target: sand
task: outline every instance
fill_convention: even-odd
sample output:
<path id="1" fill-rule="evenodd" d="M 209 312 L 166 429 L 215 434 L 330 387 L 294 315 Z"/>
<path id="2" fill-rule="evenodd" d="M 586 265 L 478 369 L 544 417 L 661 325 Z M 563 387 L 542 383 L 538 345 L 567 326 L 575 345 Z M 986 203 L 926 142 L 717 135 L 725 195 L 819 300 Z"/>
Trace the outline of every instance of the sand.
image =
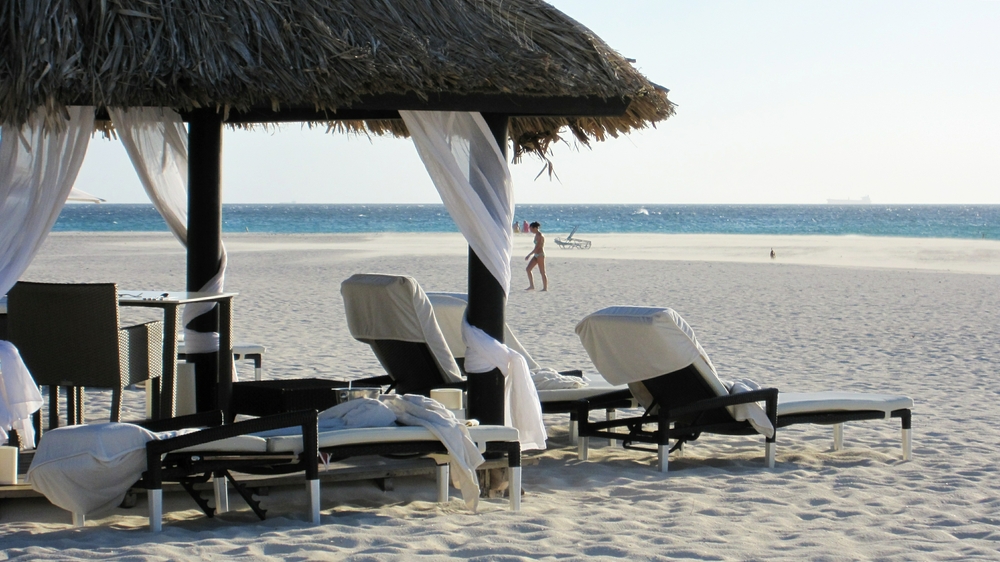
<path id="1" fill-rule="evenodd" d="M 304 495 L 299 489 L 275 490 L 263 500 L 270 516 L 262 523 L 233 495 L 234 512 L 207 520 L 184 495 L 169 494 L 163 534 L 146 532 L 146 502 L 90 520 L 84 530 L 69 527 L 69 515 L 40 500 L 10 500 L 0 504 L 0 548 L 5 558 L 202 559 L 206 558 L 408 560 L 414 558 L 504 560 L 539 559 L 894 559 L 899 560 L 998 559 L 1000 548 L 1000 408 L 995 380 L 1000 360 L 996 313 L 1000 276 L 1000 243 L 992 241 L 870 238 L 612 234 L 591 236 L 592 250 L 559 250 L 550 240 L 547 253 L 551 292 L 524 292 L 523 256 L 530 250 L 530 236 L 516 236 L 514 281 L 507 320 L 542 365 L 594 371 L 572 329 L 583 315 L 613 303 L 672 306 L 692 325 L 723 377 L 748 377 L 785 391 L 842 390 L 904 393 L 915 398 L 912 462 L 902 462 L 897 420 L 848 423 L 843 450 L 833 451 L 830 427 L 808 426 L 779 430 L 776 468 L 764 468 L 762 438 L 705 435 L 672 459 L 668 476 L 655 472 L 655 455 L 593 443 L 589 462 L 579 462 L 567 441 L 567 416 L 547 416 L 550 447 L 523 471 L 525 493 L 521 513 L 510 513 L 504 500 L 485 500 L 478 515 L 467 512 L 458 498 L 436 505 L 433 481 L 423 477 L 399 478 L 394 491 L 383 492 L 368 482 L 324 486 L 322 527 L 312 527 L 304 522 Z M 464 291 L 467 248 L 459 235 L 244 235 L 226 236 L 231 259 L 226 288 L 241 292 L 235 303 L 236 338 L 266 344 L 265 377 L 357 377 L 382 374 L 371 350 L 348 335 L 338 283 L 355 272 L 393 272 L 414 275 L 426 290 Z M 52 235 L 23 279 L 54 281 L 117 281 L 122 288 L 180 289 L 184 281 L 184 252 L 167 234 L 59 234 Z M 141 415 L 141 395 L 130 392 L 125 410 Z M 96 391 L 90 399 L 95 417 L 104 398 Z M 144 313 L 123 309 L 126 321 L 145 319 Z"/>

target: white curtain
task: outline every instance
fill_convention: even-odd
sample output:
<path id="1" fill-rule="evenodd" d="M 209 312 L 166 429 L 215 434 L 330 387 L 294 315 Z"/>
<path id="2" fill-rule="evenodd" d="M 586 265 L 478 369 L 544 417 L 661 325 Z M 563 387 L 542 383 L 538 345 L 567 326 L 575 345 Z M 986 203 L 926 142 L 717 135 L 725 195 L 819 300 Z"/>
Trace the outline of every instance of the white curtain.
<path id="1" fill-rule="evenodd" d="M 511 227 L 514 209 L 512 183 L 506 160 L 486 122 L 479 113 L 400 111 L 420 156 L 447 209 L 473 250 L 508 294 L 511 273 L 510 268 L 513 240 Z M 498 367 L 505 377 L 505 422 L 519 429 L 519 440 L 524 449 L 545 448 L 546 433 L 541 417 L 540 403 L 524 357 L 463 320 L 462 334 L 467 347 L 465 363 L 467 372 L 486 372 Z"/>
<path id="2" fill-rule="evenodd" d="M 187 133 L 181 117 L 177 112 L 167 108 L 132 108 L 128 109 L 110 108 L 109 113 L 117 133 L 131 160 L 146 193 L 177 239 L 186 247 L 187 231 L 187 196 L 188 168 Z"/>
<path id="3" fill-rule="evenodd" d="M 514 210 L 512 182 L 506 161 L 487 124 L 479 113 L 432 112 L 428 111 L 400 111 L 418 152 L 447 209 L 474 252 L 483 262 L 508 294 L 510 283 L 510 263 L 513 241 L 511 226 Z"/>
<path id="4" fill-rule="evenodd" d="M 43 111 L 39 110 L 19 131 L 4 127 L 0 134 L 0 295 L 6 295 L 26 269 L 38 251 L 57 218 L 75 182 L 94 128 L 94 108 L 87 106 L 74 106 L 66 109 L 68 119 L 59 130 L 45 130 Z M 39 409 L 42 403 L 38 389 L 13 346 L 6 344 L 0 351 L 0 443 L 7 442 L 6 430 L 13 427 L 19 430 L 27 443 L 33 443 L 34 433 L 29 420 L 31 413 Z"/>
<path id="5" fill-rule="evenodd" d="M 110 108 L 109 113 L 117 133 L 126 149 L 144 189 L 176 238 L 187 247 L 187 203 L 188 167 L 187 133 L 180 115 L 170 108 Z M 214 303 L 186 305 L 182 315 L 187 353 L 207 353 L 219 350 L 219 336 L 218 332 L 204 333 L 186 329 L 189 322 L 214 308 Z M 227 255 L 224 246 L 219 272 L 199 290 L 206 292 L 222 292 L 224 285 L 224 275 L 227 262 Z"/>

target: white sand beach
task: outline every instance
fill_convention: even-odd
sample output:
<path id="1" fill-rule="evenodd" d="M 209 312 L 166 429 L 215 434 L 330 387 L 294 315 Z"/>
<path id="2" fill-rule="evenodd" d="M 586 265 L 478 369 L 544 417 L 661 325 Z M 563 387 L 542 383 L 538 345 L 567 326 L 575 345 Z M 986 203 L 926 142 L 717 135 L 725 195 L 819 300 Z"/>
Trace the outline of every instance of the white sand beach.
<path id="1" fill-rule="evenodd" d="M 119 508 L 75 530 L 68 514 L 39 499 L 0 500 L 0 559 L 317 559 L 384 560 L 439 559 L 510 560 L 542 559 L 715 560 L 997 560 L 1000 554 L 1000 393 L 995 382 L 1000 363 L 997 311 L 1000 306 L 1000 241 L 847 237 L 608 234 L 590 236 L 591 250 L 559 250 L 550 234 L 546 250 L 550 292 L 527 292 L 522 258 L 531 248 L 531 236 L 515 235 L 514 277 L 506 319 L 541 365 L 595 372 L 573 329 L 584 315 L 611 304 L 672 306 L 691 324 L 723 378 L 747 377 L 784 391 L 840 390 L 907 394 L 914 399 L 913 460 L 902 462 L 898 420 L 848 423 L 843 450 L 834 451 L 830 427 L 800 426 L 779 430 L 776 467 L 765 468 L 763 438 L 704 435 L 672 458 L 667 476 L 655 471 L 655 454 L 592 443 L 589 462 L 579 462 L 567 436 L 568 415 L 546 416 L 550 446 L 524 467 L 522 512 L 510 513 L 505 500 L 483 500 L 479 513 L 469 513 L 454 491 L 451 503 L 437 505 L 431 477 L 397 478 L 393 491 L 383 492 L 371 482 L 323 485 L 322 526 L 307 524 L 301 487 L 273 490 L 263 500 L 269 518 L 261 523 L 234 493 L 231 512 L 208 520 L 185 494 L 167 494 L 163 533 L 148 533 L 145 497 L 132 509 Z M 235 338 L 266 344 L 265 378 L 356 377 L 383 374 L 370 348 L 349 336 L 338 285 L 354 272 L 387 272 L 413 275 L 427 291 L 465 291 L 467 247 L 459 234 L 297 235 L 226 235 L 230 259 L 225 288 L 241 293 L 235 302 Z M 51 234 L 23 280 L 70 282 L 114 281 L 128 289 L 182 290 L 185 277 L 184 251 L 169 234 L 58 234 Z M 125 418 L 142 417 L 142 397 L 135 391 L 127 396 Z M 107 395 L 89 392 L 89 413 L 96 417 Z M 123 308 L 123 322 L 148 318 L 150 313 Z"/>

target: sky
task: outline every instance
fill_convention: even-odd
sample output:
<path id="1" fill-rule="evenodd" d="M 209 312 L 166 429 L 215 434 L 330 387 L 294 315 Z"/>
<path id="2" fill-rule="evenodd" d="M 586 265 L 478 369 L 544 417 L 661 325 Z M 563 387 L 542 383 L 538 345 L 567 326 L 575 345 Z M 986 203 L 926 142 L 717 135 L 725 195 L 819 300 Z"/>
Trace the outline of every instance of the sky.
<path id="1" fill-rule="evenodd" d="M 550 0 L 552 4 L 591 29 L 653 81 L 668 88 L 678 113 L 654 128 L 583 148 L 572 143 L 556 146 L 552 157 L 558 180 L 537 176 L 543 163 L 529 156 L 511 167 L 516 203 L 757 204 L 822 204 L 829 198 L 859 198 L 867 195 L 876 204 L 1000 204 L 1000 2 L 981 0 L 920 1 L 854 0 L 807 2 L 784 0 Z M 225 203 L 441 203 L 410 140 L 325 134 L 325 130 L 286 125 L 276 132 L 225 131 L 222 180 Z M 75 187 L 117 203 L 148 202 L 120 143 L 94 137 Z"/>

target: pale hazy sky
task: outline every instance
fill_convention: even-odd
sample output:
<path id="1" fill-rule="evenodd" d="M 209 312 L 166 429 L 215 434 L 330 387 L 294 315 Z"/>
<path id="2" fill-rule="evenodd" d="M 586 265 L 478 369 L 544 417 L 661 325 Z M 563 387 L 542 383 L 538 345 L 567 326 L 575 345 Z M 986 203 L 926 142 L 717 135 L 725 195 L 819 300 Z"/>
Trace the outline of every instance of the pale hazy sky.
<path id="1" fill-rule="evenodd" d="M 1000 1 L 852 1 L 553 0 L 554 5 L 587 26 L 635 64 L 651 80 L 669 88 L 678 113 L 657 128 L 587 147 L 558 146 L 553 159 L 560 180 L 534 179 L 542 164 L 531 157 L 512 167 L 518 203 L 824 203 L 827 198 L 857 198 L 868 194 L 875 203 L 1000 203 Z M 226 131 L 224 142 L 224 201 L 228 203 L 441 203 L 409 140 L 331 135 L 289 124 L 276 133 Z M 120 144 L 94 138 L 76 187 L 118 203 L 147 201 Z"/>

